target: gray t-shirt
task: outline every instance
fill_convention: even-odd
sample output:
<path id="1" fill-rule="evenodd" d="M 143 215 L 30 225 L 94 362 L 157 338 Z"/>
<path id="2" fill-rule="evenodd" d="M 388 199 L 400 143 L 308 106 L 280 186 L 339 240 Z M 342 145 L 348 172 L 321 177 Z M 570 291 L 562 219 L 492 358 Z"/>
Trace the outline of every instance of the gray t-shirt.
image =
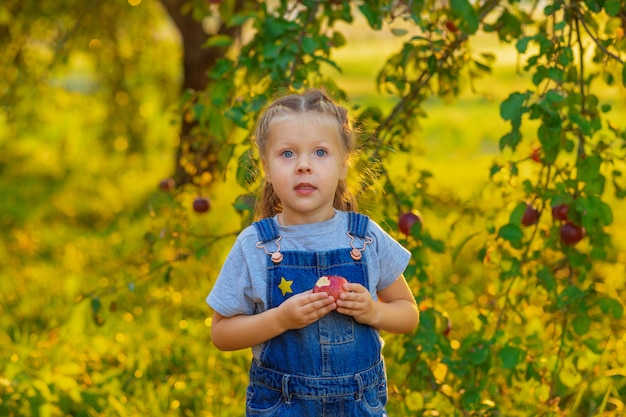
<path id="1" fill-rule="evenodd" d="M 268 254 L 256 246 L 260 239 L 254 226 L 249 226 L 238 236 L 206 301 L 216 311 L 223 316 L 228 317 L 241 314 L 249 315 L 265 311 L 267 307 L 266 294 L 266 267 Z M 282 238 L 280 242 L 281 251 L 326 251 L 350 247 L 350 239 L 347 234 L 349 217 L 347 213 L 336 210 L 335 216 L 328 221 L 294 226 L 281 226 L 276 216 L 273 219 Z M 376 292 L 389 286 L 404 272 L 410 259 L 410 253 L 374 222 L 370 218 L 368 232 L 368 236 L 372 238 L 372 243 L 368 245 L 364 252 L 369 276 L 369 286 L 372 297 L 377 300 Z M 271 252 L 276 250 L 275 242 L 268 242 L 266 249 Z M 354 247 L 363 248 L 363 240 L 355 238 Z"/>

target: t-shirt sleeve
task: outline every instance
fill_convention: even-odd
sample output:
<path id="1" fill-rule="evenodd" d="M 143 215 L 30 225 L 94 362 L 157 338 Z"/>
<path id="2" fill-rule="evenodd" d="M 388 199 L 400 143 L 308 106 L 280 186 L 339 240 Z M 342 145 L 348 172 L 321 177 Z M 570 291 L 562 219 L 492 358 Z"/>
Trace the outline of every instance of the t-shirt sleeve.
<path id="1" fill-rule="evenodd" d="M 251 279 L 251 274 L 245 258 L 241 239 L 237 239 L 226 259 L 218 276 L 214 286 L 205 300 L 211 308 L 223 316 L 228 317 L 241 314 L 249 315 L 255 313 L 255 303 L 253 297 L 253 291 Z"/>
<path id="2" fill-rule="evenodd" d="M 386 288 L 390 285 L 395 282 L 398 277 L 403 274 L 408 265 L 411 257 L 411 253 L 385 231 L 375 222 L 370 220 L 370 224 L 369 229 L 375 240 L 378 257 L 380 275 L 376 287 L 378 291 Z"/>

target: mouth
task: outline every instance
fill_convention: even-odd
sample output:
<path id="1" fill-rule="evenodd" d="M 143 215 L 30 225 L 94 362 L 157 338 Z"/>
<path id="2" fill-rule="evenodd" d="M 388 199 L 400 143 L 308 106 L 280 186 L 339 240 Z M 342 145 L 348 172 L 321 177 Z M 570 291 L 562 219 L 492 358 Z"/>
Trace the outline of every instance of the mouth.
<path id="1" fill-rule="evenodd" d="M 318 188 L 309 183 L 300 183 L 295 186 L 294 190 L 299 193 L 307 194 L 311 193 L 317 189 Z"/>

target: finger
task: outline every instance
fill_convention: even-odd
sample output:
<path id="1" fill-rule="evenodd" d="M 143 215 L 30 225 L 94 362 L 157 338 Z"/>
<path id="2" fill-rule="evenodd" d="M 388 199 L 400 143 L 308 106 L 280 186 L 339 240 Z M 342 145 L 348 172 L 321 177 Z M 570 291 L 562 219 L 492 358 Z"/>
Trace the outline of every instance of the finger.
<path id="1" fill-rule="evenodd" d="M 333 302 L 320 308 L 316 310 L 317 315 L 318 313 L 318 318 L 324 317 L 332 311 L 336 310 L 338 305 L 334 303 L 334 300 Z"/>
<path id="2" fill-rule="evenodd" d="M 356 283 L 348 283 L 343 285 L 343 287 L 346 291 L 351 292 L 361 293 L 362 292 L 366 292 L 367 290 L 365 287 L 360 284 Z"/>
<path id="3" fill-rule="evenodd" d="M 338 306 L 336 310 L 339 313 L 344 315 L 353 316 L 353 317 L 357 315 L 357 311 L 354 310 L 349 308 L 341 307 Z"/>
<path id="4" fill-rule="evenodd" d="M 333 298 L 324 293 L 302 293 L 298 294 L 299 300 L 299 305 L 303 307 L 307 307 L 315 304 L 316 302 L 318 306 L 320 306 L 328 304 L 328 298 Z"/>
<path id="5" fill-rule="evenodd" d="M 330 298 L 329 297 L 328 293 L 324 292 L 312 293 L 312 292 L 307 295 L 309 302 L 312 302 L 320 300 L 324 300 L 328 298 Z"/>
<path id="6" fill-rule="evenodd" d="M 339 300 L 348 301 L 357 301 L 365 299 L 363 293 L 357 292 L 345 292 L 341 294 L 340 295 Z M 369 297 L 369 294 L 367 294 L 367 297 Z"/>
<path id="7" fill-rule="evenodd" d="M 343 299 L 339 299 L 341 300 L 337 300 L 337 304 L 338 308 L 340 308 L 344 310 L 357 310 L 360 304 L 356 301 L 351 301 Z"/>
<path id="8" fill-rule="evenodd" d="M 315 301 L 312 305 L 316 310 L 325 309 L 329 310 L 330 311 L 334 310 L 337 306 L 337 305 L 333 297 L 329 296 L 327 296 L 319 301 Z"/>

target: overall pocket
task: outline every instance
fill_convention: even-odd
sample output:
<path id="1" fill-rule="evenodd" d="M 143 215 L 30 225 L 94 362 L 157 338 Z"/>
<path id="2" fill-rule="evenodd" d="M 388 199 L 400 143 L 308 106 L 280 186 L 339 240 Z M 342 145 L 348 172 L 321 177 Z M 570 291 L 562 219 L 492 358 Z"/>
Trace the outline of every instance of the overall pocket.
<path id="1" fill-rule="evenodd" d="M 378 384 L 368 387 L 363 392 L 363 396 L 360 402 L 363 409 L 371 415 L 376 415 L 377 416 L 384 411 L 387 401 L 387 385 L 385 379 Z M 380 414 L 381 416 L 386 414 Z"/>
<path id="2" fill-rule="evenodd" d="M 246 398 L 246 415 L 268 417 L 280 415 L 279 411 L 284 402 L 284 398 L 280 390 L 273 389 L 259 383 L 251 382 L 247 389 Z"/>
<path id="3" fill-rule="evenodd" d="M 324 345 L 333 344 L 340 344 L 354 341 L 355 339 L 354 319 L 352 317 L 338 313 L 334 311 L 329 314 L 318 321 L 319 327 L 319 333 L 320 343 Z"/>

